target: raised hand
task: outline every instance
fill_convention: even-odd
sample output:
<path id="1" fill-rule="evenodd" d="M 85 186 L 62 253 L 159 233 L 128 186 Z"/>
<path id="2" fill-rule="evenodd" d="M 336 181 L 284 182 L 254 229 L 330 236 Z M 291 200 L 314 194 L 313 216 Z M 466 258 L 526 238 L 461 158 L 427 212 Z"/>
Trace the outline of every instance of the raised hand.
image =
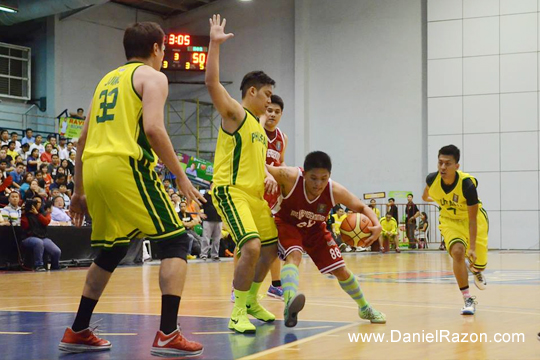
<path id="1" fill-rule="evenodd" d="M 223 31 L 226 24 L 226 18 L 221 23 L 221 18 L 219 14 L 218 15 L 214 15 L 209 19 L 210 25 L 210 41 L 215 43 L 220 44 L 224 42 L 230 38 L 234 37 L 234 34 L 230 33 L 227 34 Z"/>

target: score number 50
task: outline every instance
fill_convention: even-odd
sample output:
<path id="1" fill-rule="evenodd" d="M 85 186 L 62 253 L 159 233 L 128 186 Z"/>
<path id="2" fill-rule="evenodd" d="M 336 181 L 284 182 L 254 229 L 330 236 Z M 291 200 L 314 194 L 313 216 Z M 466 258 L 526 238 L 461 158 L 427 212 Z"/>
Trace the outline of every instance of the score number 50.
<path id="1" fill-rule="evenodd" d="M 205 53 L 198 53 L 196 52 L 192 54 L 191 62 L 192 63 L 188 62 L 185 63 L 185 67 L 186 69 L 190 69 L 191 65 L 191 63 L 199 65 L 199 70 L 203 70 L 205 69 L 206 59 L 207 54 Z"/>

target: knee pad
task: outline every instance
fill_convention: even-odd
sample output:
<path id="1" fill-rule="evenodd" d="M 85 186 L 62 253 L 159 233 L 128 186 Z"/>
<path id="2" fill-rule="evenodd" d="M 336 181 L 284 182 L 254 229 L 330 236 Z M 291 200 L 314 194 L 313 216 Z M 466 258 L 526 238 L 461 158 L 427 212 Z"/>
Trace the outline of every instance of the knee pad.
<path id="1" fill-rule="evenodd" d="M 94 260 L 95 264 L 106 271 L 112 273 L 125 256 L 127 254 L 129 246 L 116 246 L 111 249 L 104 249 L 106 248 L 101 249 L 98 255 Z"/>
<path id="2" fill-rule="evenodd" d="M 190 239 L 189 235 L 186 233 L 184 233 L 171 239 L 156 241 L 155 243 L 158 250 L 157 253 L 158 258 L 161 260 L 169 258 L 180 258 L 187 261 L 188 250 Z"/>

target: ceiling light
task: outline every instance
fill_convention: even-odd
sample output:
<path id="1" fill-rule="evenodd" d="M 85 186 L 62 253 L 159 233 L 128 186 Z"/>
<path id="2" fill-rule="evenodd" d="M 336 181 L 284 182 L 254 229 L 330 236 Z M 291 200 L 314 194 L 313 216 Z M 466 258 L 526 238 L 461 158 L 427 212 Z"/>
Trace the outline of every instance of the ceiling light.
<path id="1" fill-rule="evenodd" d="M 0 11 L 2 11 L 10 13 L 16 13 L 19 12 L 15 9 L 13 9 L 9 7 L 0 5 Z"/>

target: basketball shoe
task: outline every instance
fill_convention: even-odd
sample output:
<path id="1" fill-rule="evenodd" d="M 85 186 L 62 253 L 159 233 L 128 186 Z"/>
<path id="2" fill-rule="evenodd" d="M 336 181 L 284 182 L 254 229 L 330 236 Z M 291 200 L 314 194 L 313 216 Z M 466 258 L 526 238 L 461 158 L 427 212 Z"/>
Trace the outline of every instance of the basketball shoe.
<path id="1" fill-rule="evenodd" d="M 370 306 L 368 306 L 368 308 L 364 310 L 359 309 L 359 317 L 365 320 L 370 320 L 371 323 L 380 324 L 385 324 L 386 322 L 386 318 L 385 314 L 375 309 Z"/>
<path id="2" fill-rule="evenodd" d="M 182 356 L 197 356 L 203 354 L 203 345 L 197 342 L 187 340 L 181 333 L 178 327 L 175 331 L 168 335 L 166 335 L 161 331 L 157 331 L 151 351 L 151 354 L 155 356 L 168 357 L 175 356 L 173 357 Z"/>
<path id="3" fill-rule="evenodd" d="M 271 285 L 270 286 L 267 292 L 267 295 L 271 297 L 283 300 L 283 291 L 282 287 L 275 287 Z"/>
<path id="4" fill-rule="evenodd" d="M 71 353 L 92 352 L 110 350 L 112 346 L 110 342 L 95 335 L 93 330 L 88 328 L 78 332 L 74 332 L 71 328 L 67 328 L 59 345 L 59 349 L 62 351 Z"/>
<path id="5" fill-rule="evenodd" d="M 242 333 L 256 333 L 256 328 L 249 320 L 247 316 L 246 308 L 239 308 L 235 306 L 231 315 L 230 322 L 229 320 L 228 328 L 237 332 Z"/>
<path id="6" fill-rule="evenodd" d="M 470 297 L 465 299 L 464 300 L 465 304 L 463 308 L 461 310 L 461 314 L 464 315 L 474 315 L 475 313 L 475 305 L 478 303 L 474 300 L 477 299 L 473 296 Z"/>
<path id="7" fill-rule="evenodd" d="M 465 260 L 468 269 L 471 273 L 473 275 L 475 286 L 480 290 L 485 290 L 487 286 L 487 282 L 485 277 L 481 271 L 477 271 L 474 267 L 470 262 L 470 261 L 467 257 Z"/>
<path id="8" fill-rule="evenodd" d="M 270 312 L 263 307 L 260 303 L 256 301 L 257 302 L 246 304 L 247 312 L 250 315 L 261 321 L 266 322 L 271 322 L 275 320 L 275 315 Z"/>
<path id="9" fill-rule="evenodd" d="M 297 314 L 304 308 L 305 302 L 305 295 L 300 293 L 295 296 L 289 300 L 285 307 L 284 313 L 285 327 L 295 327 L 298 321 Z"/>

